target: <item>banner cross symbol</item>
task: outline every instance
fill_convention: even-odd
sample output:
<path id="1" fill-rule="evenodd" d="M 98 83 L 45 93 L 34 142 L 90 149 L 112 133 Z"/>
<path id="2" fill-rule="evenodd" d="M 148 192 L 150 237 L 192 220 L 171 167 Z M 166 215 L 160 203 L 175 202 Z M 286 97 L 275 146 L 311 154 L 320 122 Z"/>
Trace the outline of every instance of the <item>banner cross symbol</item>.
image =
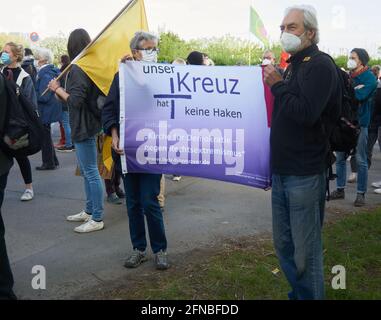
<path id="1" fill-rule="evenodd" d="M 173 77 L 170 79 L 171 89 L 171 94 L 166 94 L 154 95 L 154 98 L 157 99 L 171 99 L 171 118 L 172 120 L 175 119 L 175 101 L 180 99 L 191 100 L 193 96 L 189 95 L 181 95 L 175 94 Z"/>

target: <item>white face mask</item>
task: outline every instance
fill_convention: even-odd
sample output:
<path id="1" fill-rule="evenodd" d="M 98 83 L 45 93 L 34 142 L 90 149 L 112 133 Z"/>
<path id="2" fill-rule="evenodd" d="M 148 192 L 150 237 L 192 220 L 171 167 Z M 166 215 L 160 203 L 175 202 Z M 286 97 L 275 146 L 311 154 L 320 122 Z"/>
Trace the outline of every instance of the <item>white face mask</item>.
<path id="1" fill-rule="evenodd" d="M 302 42 L 301 38 L 303 37 L 305 33 L 304 33 L 300 36 L 299 37 L 293 34 L 292 34 L 284 32 L 283 33 L 281 37 L 281 44 L 283 48 L 287 53 L 294 54 L 298 52 L 301 47 L 302 43 Z"/>
<path id="2" fill-rule="evenodd" d="M 353 59 L 349 59 L 347 65 L 347 66 L 349 70 L 353 70 L 357 68 L 357 64 L 355 60 Z"/>
<path id="3" fill-rule="evenodd" d="M 262 62 L 263 67 L 264 66 L 271 65 L 272 64 L 272 60 L 268 59 L 264 59 Z"/>
<path id="4" fill-rule="evenodd" d="M 143 50 L 142 53 L 142 62 L 153 63 L 157 63 L 158 57 L 157 51 L 153 51 L 152 53 L 146 53 L 148 52 Z"/>
<path id="5" fill-rule="evenodd" d="M 38 60 L 34 60 L 34 62 L 33 63 L 35 68 L 38 69 L 39 67 L 39 61 Z"/>

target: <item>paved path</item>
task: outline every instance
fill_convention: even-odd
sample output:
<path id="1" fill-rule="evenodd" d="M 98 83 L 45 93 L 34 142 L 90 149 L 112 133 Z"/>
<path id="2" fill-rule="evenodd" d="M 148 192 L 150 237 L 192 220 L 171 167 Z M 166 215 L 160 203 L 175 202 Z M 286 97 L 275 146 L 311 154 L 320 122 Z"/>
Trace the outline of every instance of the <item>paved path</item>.
<path id="1" fill-rule="evenodd" d="M 107 281 L 113 281 L 129 273 L 138 273 L 153 270 L 152 263 L 146 263 L 142 269 L 134 270 L 126 270 L 123 266 L 124 257 L 131 251 L 128 229 L 128 221 L 125 206 L 116 206 L 106 205 L 105 230 L 93 234 L 79 235 L 72 232 L 77 223 L 72 224 L 65 221 L 67 215 L 77 213 L 83 209 L 84 199 L 82 179 L 74 176 L 75 154 L 58 154 L 61 165 L 59 170 L 52 172 L 37 172 L 33 169 L 36 198 L 30 203 L 22 203 L 18 200 L 23 190 L 22 180 L 17 164 L 13 168 L 9 177 L 8 189 L 3 209 L 9 253 L 16 282 L 15 290 L 21 299 L 67 299 L 83 291 Z M 175 261 L 176 255 L 188 252 L 197 248 L 206 248 L 219 243 L 222 239 L 243 237 L 271 231 L 271 212 L 270 199 L 271 193 L 232 184 L 192 178 L 185 178 L 179 183 L 172 182 L 167 176 L 167 201 L 165 215 L 165 220 L 170 253 Z M 34 291 L 31 286 L 32 276 L 31 271 L 34 265 L 43 265 L 47 272 L 47 291 Z M 347 200 L 328 204 L 331 207 L 348 210 L 354 210 L 352 205 L 355 195 L 354 186 L 349 186 Z M 375 167 L 371 171 L 370 182 L 381 179 L 381 155 L 377 154 Z M 381 205 L 381 196 L 370 194 L 368 200 L 371 206 Z M 32 168 L 40 164 L 40 155 L 32 158 Z"/>

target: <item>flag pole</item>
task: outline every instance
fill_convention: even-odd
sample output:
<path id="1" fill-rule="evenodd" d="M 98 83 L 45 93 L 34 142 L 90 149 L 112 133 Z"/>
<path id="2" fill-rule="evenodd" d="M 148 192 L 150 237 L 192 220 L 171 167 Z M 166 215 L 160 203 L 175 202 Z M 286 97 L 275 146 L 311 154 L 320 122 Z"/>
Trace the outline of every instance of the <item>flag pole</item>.
<path id="1" fill-rule="evenodd" d="M 100 33 L 82 50 L 80 54 L 78 54 L 76 58 L 72 61 L 56 79 L 57 81 L 61 79 L 71 68 L 74 63 L 84 56 L 87 51 L 102 35 L 129 7 L 135 5 L 138 0 L 132 0 L 127 3 L 113 19 L 108 23 L 106 27 L 104 27 Z M 49 90 L 49 88 L 45 88 L 47 89 L 42 93 L 41 97 L 45 95 Z"/>

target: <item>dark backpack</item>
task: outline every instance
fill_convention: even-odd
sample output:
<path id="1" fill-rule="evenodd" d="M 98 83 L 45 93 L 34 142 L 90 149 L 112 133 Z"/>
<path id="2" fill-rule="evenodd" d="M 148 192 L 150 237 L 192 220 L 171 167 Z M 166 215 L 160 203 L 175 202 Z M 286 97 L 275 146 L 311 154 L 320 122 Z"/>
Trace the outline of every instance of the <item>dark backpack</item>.
<path id="1" fill-rule="evenodd" d="M 329 151 L 326 166 L 328 171 L 327 182 L 327 200 L 330 201 L 330 193 L 329 182 L 334 180 L 338 177 L 333 172 L 333 164 L 337 161 L 334 152 L 344 152 L 347 156 L 355 154 L 360 130 L 357 118 L 357 110 L 358 102 L 355 98 L 354 88 L 352 86 L 350 77 L 347 73 L 337 66 L 333 58 L 324 52 L 320 51 L 313 55 L 304 63 L 308 63 L 318 56 L 324 55 L 330 58 L 334 64 L 337 72 L 341 95 L 338 98 L 338 103 L 330 110 L 324 111 L 321 118 L 322 127 L 329 143 Z M 298 83 L 300 88 L 303 80 L 303 63 L 298 74 Z"/>
<path id="2" fill-rule="evenodd" d="M 0 132 L 0 147 L 4 153 L 12 157 L 23 157 L 33 155 L 39 152 L 42 146 L 42 139 L 44 130 L 37 111 L 30 101 L 22 94 L 20 92 L 20 88 L 13 82 L 7 80 L 1 75 L 4 79 L 5 89 L 7 96 L 6 124 L 2 132 Z"/>
<path id="3" fill-rule="evenodd" d="M 352 86 L 350 77 L 347 73 L 337 66 L 333 58 L 324 52 L 320 51 L 310 57 L 310 58 L 306 63 L 319 56 L 324 55 L 330 58 L 334 64 L 337 72 L 341 95 L 333 109 L 327 110 L 323 113 L 321 118 L 323 129 L 329 140 L 330 153 L 337 152 L 345 152 L 348 156 L 355 153 L 356 148 L 360 131 L 357 116 L 357 108 L 358 102 L 355 98 L 354 88 Z M 303 69 L 301 69 L 298 75 L 298 84 L 301 84 L 303 77 Z M 334 159 L 331 155 L 329 162 L 331 162 L 328 167 L 329 167 L 334 163 Z"/>
<path id="4" fill-rule="evenodd" d="M 325 119 L 324 123 L 330 135 L 330 152 L 344 152 L 347 156 L 355 154 L 357 144 L 360 131 L 357 114 L 357 109 L 358 103 L 356 100 L 353 86 L 352 86 L 350 77 L 347 73 L 336 66 L 338 74 L 342 95 L 339 118 L 334 121 L 336 119 L 326 118 Z"/>

